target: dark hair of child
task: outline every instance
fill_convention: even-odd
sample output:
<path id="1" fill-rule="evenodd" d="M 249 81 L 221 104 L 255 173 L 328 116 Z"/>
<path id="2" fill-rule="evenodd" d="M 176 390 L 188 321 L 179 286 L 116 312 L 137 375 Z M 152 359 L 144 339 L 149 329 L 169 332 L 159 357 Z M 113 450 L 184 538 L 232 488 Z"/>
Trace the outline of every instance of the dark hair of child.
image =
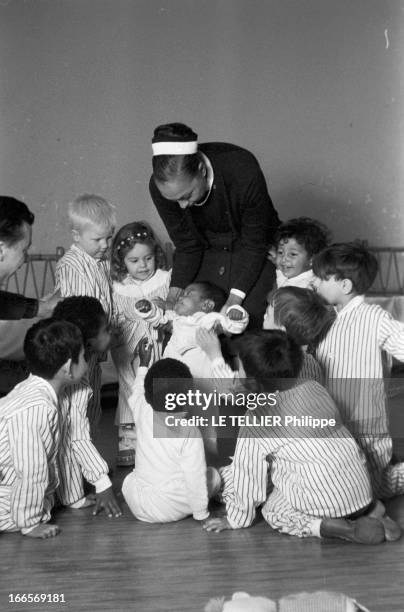
<path id="1" fill-rule="evenodd" d="M 162 248 L 148 223 L 143 222 L 135 222 L 127 224 L 120 228 L 114 238 L 111 249 L 111 275 L 112 279 L 121 282 L 128 274 L 124 260 L 127 254 L 133 249 L 136 244 L 144 244 L 149 246 L 152 250 L 155 257 L 156 268 L 166 268 L 166 258 Z"/>
<path id="2" fill-rule="evenodd" d="M 288 335 L 300 346 L 307 345 L 313 348 L 325 337 L 336 317 L 336 313 L 319 294 L 309 289 L 291 286 L 286 286 L 275 291 L 272 296 L 272 305 L 274 309 L 274 319 L 276 324 L 284 326 Z"/>
<path id="3" fill-rule="evenodd" d="M 331 234 L 328 228 L 323 224 L 316 220 L 306 217 L 299 217 L 287 221 L 281 224 L 278 228 L 275 241 L 278 246 L 281 241 L 286 241 L 293 238 L 296 242 L 302 246 L 310 257 L 322 250 L 330 243 L 331 238 Z"/>
<path id="4" fill-rule="evenodd" d="M 235 344 L 238 350 L 238 356 L 241 361 L 247 377 L 254 380 L 262 390 L 270 392 L 287 389 L 293 386 L 302 366 L 303 360 L 302 350 L 297 343 L 284 332 L 279 330 L 260 330 L 246 333 L 238 338 Z"/>
<path id="5" fill-rule="evenodd" d="M 358 242 L 352 242 L 350 243 L 340 243 L 331 245 L 313 258 L 312 266 L 314 274 L 321 279 L 326 280 L 333 276 L 338 280 L 348 279 L 351 280 L 354 292 L 359 295 L 366 293 L 375 280 L 378 270 L 378 263 L 376 257 L 364 246 Z"/>
<path id="6" fill-rule="evenodd" d="M 35 324 L 27 331 L 24 342 L 24 352 L 28 369 L 33 374 L 48 380 L 51 380 L 62 366 L 70 359 L 74 363 L 78 363 L 80 352 L 83 346 L 83 341 L 81 332 L 79 328 L 71 322 L 58 320 L 52 318 L 41 320 Z"/>
<path id="7" fill-rule="evenodd" d="M 187 410 L 186 406 L 177 405 L 173 410 L 167 411 L 166 404 L 166 394 L 173 394 L 186 393 L 193 388 L 193 379 L 189 368 L 184 364 L 176 359 L 168 358 L 164 358 L 155 362 L 149 369 L 145 377 L 144 385 L 145 391 L 145 399 L 152 407 L 155 412 L 183 412 Z"/>
<path id="8" fill-rule="evenodd" d="M 65 320 L 75 324 L 80 330 L 82 334 L 85 346 L 89 341 L 97 336 L 103 323 L 106 321 L 106 315 L 99 300 L 90 296 L 72 296 L 64 299 L 57 304 L 53 312 L 53 318 L 60 320 Z"/>
<path id="9" fill-rule="evenodd" d="M 214 303 L 214 311 L 219 312 L 224 305 L 226 301 L 227 296 L 225 291 L 221 288 L 213 283 L 206 281 L 199 281 L 192 284 L 202 288 L 203 298 L 212 300 Z"/>
<path id="10" fill-rule="evenodd" d="M 158 155 L 152 157 L 153 175 L 155 180 L 162 183 L 167 181 L 180 175 L 186 175 L 192 178 L 198 174 L 199 166 L 202 158 L 198 152 L 197 153 L 181 155 Z M 154 131 L 154 138 L 161 140 L 174 141 L 177 139 L 182 139 L 197 140 L 197 134 L 190 128 L 184 124 L 180 123 L 171 123 L 157 126 Z"/>

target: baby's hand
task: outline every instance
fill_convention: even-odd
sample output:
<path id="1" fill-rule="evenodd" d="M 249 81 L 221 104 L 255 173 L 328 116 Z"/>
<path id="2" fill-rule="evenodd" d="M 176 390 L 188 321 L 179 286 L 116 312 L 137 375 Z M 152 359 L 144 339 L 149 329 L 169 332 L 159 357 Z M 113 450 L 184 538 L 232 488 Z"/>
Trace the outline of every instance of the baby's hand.
<path id="1" fill-rule="evenodd" d="M 105 514 L 110 518 L 114 516 L 116 518 L 120 517 L 122 513 L 111 487 L 110 487 L 105 490 L 95 495 L 96 501 L 95 508 L 93 512 L 94 517 L 95 516 L 104 509 Z"/>
<path id="2" fill-rule="evenodd" d="M 147 313 L 151 311 L 152 305 L 150 301 L 145 299 L 144 299 L 137 301 L 135 304 L 136 309 L 143 313 Z"/>
<path id="3" fill-rule="evenodd" d="M 25 534 L 28 537 L 42 539 L 53 537 L 57 536 L 60 532 L 58 525 L 46 523 L 42 523 L 36 527 L 29 532 Z"/>
<path id="4" fill-rule="evenodd" d="M 220 342 L 215 332 L 213 331 L 209 331 L 204 328 L 197 328 L 195 336 L 197 343 L 204 351 L 212 361 L 216 358 L 222 357 Z"/>
<path id="5" fill-rule="evenodd" d="M 243 312 L 238 309 L 239 308 L 230 307 L 228 311 L 227 310 L 227 315 L 229 319 L 236 321 L 242 320 L 244 315 L 243 316 Z"/>
<path id="6" fill-rule="evenodd" d="M 203 523 L 202 528 L 209 532 L 213 532 L 218 533 L 224 530 L 233 529 L 225 516 L 223 517 L 209 518 Z"/>
<path id="7" fill-rule="evenodd" d="M 144 367 L 148 367 L 150 362 L 153 349 L 153 345 L 149 341 L 147 337 L 143 337 L 139 342 L 137 346 L 137 350 L 139 355 L 139 366 Z"/>

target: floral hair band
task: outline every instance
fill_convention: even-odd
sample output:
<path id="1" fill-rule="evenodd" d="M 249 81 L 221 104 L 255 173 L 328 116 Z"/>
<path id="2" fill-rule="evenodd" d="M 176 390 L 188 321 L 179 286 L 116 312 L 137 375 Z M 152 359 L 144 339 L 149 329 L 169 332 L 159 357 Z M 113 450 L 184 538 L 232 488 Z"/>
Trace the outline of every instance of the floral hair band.
<path id="1" fill-rule="evenodd" d="M 121 240 L 118 244 L 116 248 L 117 250 L 118 251 L 125 246 L 130 246 L 135 243 L 137 239 L 142 239 L 153 238 L 152 234 L 146 229 L 142 230 L 140 230 L 134 233 L 129 235 L 125 238 Z"/>

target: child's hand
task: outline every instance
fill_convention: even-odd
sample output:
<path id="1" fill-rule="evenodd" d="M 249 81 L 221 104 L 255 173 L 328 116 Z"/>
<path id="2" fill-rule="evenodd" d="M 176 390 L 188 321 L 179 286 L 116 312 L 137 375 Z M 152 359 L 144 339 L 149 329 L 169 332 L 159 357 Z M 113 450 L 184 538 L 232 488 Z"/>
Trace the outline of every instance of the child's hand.
<path id="1" fill-rule="evenodd" d="M 144 299 L 137 301 L 135 304 L 136 309 L 143 313 L 147 313 L 151 311 L 152 305 L 150 301 L 145 299 Z"/>
<path id="2" fill-rule="evenodd" d="M 159 297 L 155 297 L 157 298 L 153 298 L 152 301 L 157 307 L 163 310 L 164 313 L 166 309 L 166 301 Z"/>
<path id="3" fill-rule="evenodd" d="M 229 319 L 237 321 L 242 320 L 244 315 L 243 314 L 238 308 L 232 308 L 232 307 L 228 310 L 227 315 Z"/>
<path id="4" fill-rule="evenodd" d="M 208 518 L 202 523 L 202 528 L 207 531 L 210 532 L 218 533 L 224 530 L 228 530 L 233 529 L 225 516 L 223 517 Z"/>
<path id="5" fill-rule="evenodd" d="M 139 367 L 148 367 L 150 363 L 151 358 L 153 349 L 153 346 L 146 336 L 139 341 L 137 348 L 137 351 L 139 355 Z"/>
<path id="6" fill-rule="evenodd" d="M 94 516 L 98 514 L 103 510 L 109 518 L 114 517 L 119 518 L 122 514 L 121 510 L 117 502 L 111 486 L 105 490 L 100 493 L 96 493 L 95 497 L 96 501 L 95 508 L 93 512 Z"/>
<path id="7" fill-rule="evenodd" d="M 213 331 L 209 331 L 204 328 L 197 328 L 195 336 L 197 344 L 204 350 L 212 362 L 216 358 L 221 358 L 222 356 L 220 342 L 215 332 Z"/>
<path id="8" fill-rule="evenodd" d="M 60 532 L 58 525 L 46 523 L 42 523 L 36 527 L 29 532 L 24 535 L 27 537 L 42 539 L 53 537 L 57 536 Z"/>

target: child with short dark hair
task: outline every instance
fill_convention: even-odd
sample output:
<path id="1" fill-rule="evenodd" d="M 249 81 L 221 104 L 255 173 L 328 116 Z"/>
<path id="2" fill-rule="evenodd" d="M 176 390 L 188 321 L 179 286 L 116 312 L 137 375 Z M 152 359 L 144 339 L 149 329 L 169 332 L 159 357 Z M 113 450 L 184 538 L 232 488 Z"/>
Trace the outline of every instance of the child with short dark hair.
<path id="1" fill-rule="evenodd" d="M 74 509 L 80 509 L 95 504 L 94 515 L 103 507 L 108 516 L 120 516 L 121 513 L 112 490 L 112 485 L 108 475 L 109 467 L 94 445 L 91 439 L 90 427 L 87 411 L 89 402 L 93 393 L 87 378 L 63 391 L 60 400 L 60 423 L 61 437 L 58 458 L 60 481 L 58 489 L 58 496 L 62 504 Z M 89 296 L 73 296 L 60 302 L 54 312 L 54 318 L 75 322 L 81 331 L 84 343 L 86 359 L 90 369 L 97 361 L 98 355 L 108 349 L 111 336 L 106 316 L 99 301 Z M 96 494 L 94 499 L 84 496 L 83 477 L 95 487 Z"/>
<path id="2" fill-rule="evenodd" d="M 135 517 L 145 522 L 158 523 L 176 521 L 192 514 L 195 520 L 204 521 L 209 517 L 208 504 L 209 498 L 217 492 L 220 481 L 217 471 L 212 468 L 207 468 L 203 442 L 199 429 L 186 423 L 188 408 L 177 404 L 170 406 L 170 412 L 166 406 L 167 398 L 174 398 L 180 393 L 193 389 L 193 380 L 190 372 L 186 365 L 174 359 L 163 359 L 156 362 L 147 370 L 151 357 L 152 347 L 145 339 L 140 342 L 139 351 L 140 363 L 132 395 L 130 399 L 137 431 L 136 467 L 124 480 L 122 490 L 125 500 Z M 178 425 L 167 423 L 168 418 L 172 420 L 178 419 Z"/>
<path id="3" fill-rule="evenodd" d="M 59 441 L 59 426 L 58 397 L 66 387 L 79 381 L 87 369 L 81 332 L 73 323 L 52 319 L 44 319 L 32 326 L 27 332 L 24 343 L 24 352 L 30 374 L 28 378 L 19 384 L 4 398 L 0 400 L 0 531 L 20 531 L 25 535 L 36 538 L 46 538 L 56 536 L 59 532 L 58 526 L 49 524 L 56 488 L 58 484 L 57 457 Z"/>
<path id="4" fill-rule="evenodd" d="M 209 519 L 204 528 L 210 531 L 248 527 L 254 520 L 257 507 L 263 504 L 262 515 L 273 529 L 301 537 L 313 536 L 342 538 L 356 543 L 373 544 L 400 538 L 400 527 L 385 515 L 385 510 L 381 502 L 374 504 L 370 481 L 364 457 L 346 428 L 340 423 L 337 408 L 325 389 L 314 381 L 296 382 L 302 361 L 301 348 L 281 330 L 247 333 L 239 343 L 239 356 L 244 375 L 254 380 L 257 392 L 276 395 L 276 404 L 259 405 L 252 413 L 254 420 L 241 427 L 232 464 L 221 469 L 221 475 L 224 482 L 223 498 L 226 503 L 227 517 Z M 273 487 L 268 496 L 267 487 L 268 466 Z M 314 424 L 314 419 L 323 419 L 321 428 Z"/>
<path id="5" fill-rule="evenodd" d="M 52 316 L 73 322 L 81 329 L 85 342 L 86 359 L 88 364 L 87 381 L 92 393 L 88 400 L 87 413 L 92 438 L 96 436 L 99 423 L 101 407 L 101 369 L 99 365 L 100 355 L 104 355 L 109 346 L 111 337 L 107 316 L 99 300 L 94 297 L 82 295 L 84 296 L 73 296 L 66 298 L 56 306 Z M 95 346 L 93 340 L 100 336 L 100 342 Z M 100 349 L 99 344 L 105 347 Z"/>
<path id="6" fill-rule="evenodd" d="M 322 384 L 324 380 L 324 373 L 312 353 L 319 342 L 323 339 L 330 328 L 336 316 L 334 309 L 329 306 L 321 296 L 309 289 L 291 286 L 285 286 L 275 291 L 271 296 L 271 308 L 267 312 L 264 318 L 264 329 L 284 329 L 289 336 L 294 339 L 297 344 L 303 348 L 303 363 L 299 374 L 299 378 L 313 379 Z"/>
<path id="7" fill-rule="evenodd" d="M 378 266 L 376 258 L 360 243 L 342 243 L 332 245 L 313 258 L 313 270 L 316 276 L 316 290 L 328 302 L 337 308 L 337 317 L 326 336 L 317 347 L 316 357 L 325 372 L 328 388 L 338 407 L 344 422 L 355 438 L 367 457 L 374 492 L 377 496 L 388 497 L 404 493 L 404 462 L 392 464 L 392 440 L 389 430 L 383 374 L 383 351 L 404 362 L 404 325 L 396 320 L 386 311 L 379 306 L 365 303 L 363 294 L 370 288 L 376 277 Z"/>
<path id="8" fill-rule="evenodd" d="M 312 257 L 326 247 L 330 241 L 330 232 L 326 226 L 318 221 L 307 217 L 299 217 L 287 221 L 279 226 L 276 236 L 276 251 L 275 258 L 277 270 L 277 288 L 291 285 L 305 288 L 310 287 L 313 280 L 312 265 Z"/>

